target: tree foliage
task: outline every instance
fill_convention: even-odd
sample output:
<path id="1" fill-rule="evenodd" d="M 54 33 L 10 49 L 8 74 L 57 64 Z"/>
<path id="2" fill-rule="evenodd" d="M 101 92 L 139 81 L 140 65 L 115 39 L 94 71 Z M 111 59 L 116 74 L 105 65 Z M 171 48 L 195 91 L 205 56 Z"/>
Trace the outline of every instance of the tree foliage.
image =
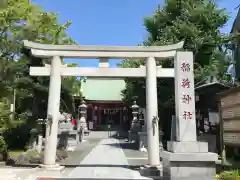
<path id="1" fill-rule="evenodd" d="M 4 3 L 1 3 L 0 14 L 0 92 L 0 116 L 5 118 L 4 122 L 7 122 L 6 117 L 9 121 L 9 106 L 13 101 L 13 91 L 16 90 L 16 120 L 21 119 L 25 119 L 27 123 L 23 124 L 29 128 L 35 124 L 36 124 L 36 118 L 46 118 L 46 112 L 48 95 L 49 77 L 33 77 L 29 76 L 29 66 L 44 66 L 45 64 L 51 62 L 47 59 L 43 59 L 32 57 L 30 53 L 26 50 L 23 50 L 23 40 L 27 40 L 47 44 L 73 44 L 75 43 L 66 32 L 66 31 L 71 24 L 69 21 L 61 25 L 58 21 L 58 14 L 50 12 L 43 11 L 40 6 L 33 4 L 28 0 L 9 0 Z M 63 107 L 64 110 L 68 109 L 72 110 L 72 104 L 71 100 L 72 92 L 71 86 L 79 80 L 72 78 L 71 80 L 67 79 L 63 79 L 62 92 L 65 101 L 69 101 Z M 67 109 L 66 106 L 70 106 Z"/>
<path id="2" fill-rule="evenodd" d="M 229 17 L 225 10 L 218 8 L 214 1 L 206 0 L 187 0 L 183 1 L 175 0 L 166 0 L 164 5 L 161 7 L 159 6 L 152 16 L 144 18 L 144 23 L 149 37 L 141 44 L 145 46 L 157 45 L 157 46 L 177 43 L 184 40 L 184 50 L 192 51 L 194 54 L 195 82 L 197 83 L 204 80 L 208 76 L 215 76 L 220 80 L 224 78 L 228 62 L 226 57 L 226 53 L 224 45 L 229 41 L 230 37 L 227 35 L 221 33 L 220 30 L 225 24 Z M 145 79 L 126 79 L 127 85 L 123 93 L 125 102 L 129 102 L 132 96 L 137 96 L 141 106 L 145 106 L 145 100 L 141 97 L 145 97 Z M 174 94 L 173 79 L 158 79 L 158 92 L 159 106 L 163 106 L 168 100 L 172 98 Z M 123 67 L 139 67 L 140 65 L 144 65 L 145 61 L 138 61 L 124 60 L 120 66 Z M 157 65 L 162 65 L 163 67 L 173 67 L 173 59 L 157 62 Z"/>

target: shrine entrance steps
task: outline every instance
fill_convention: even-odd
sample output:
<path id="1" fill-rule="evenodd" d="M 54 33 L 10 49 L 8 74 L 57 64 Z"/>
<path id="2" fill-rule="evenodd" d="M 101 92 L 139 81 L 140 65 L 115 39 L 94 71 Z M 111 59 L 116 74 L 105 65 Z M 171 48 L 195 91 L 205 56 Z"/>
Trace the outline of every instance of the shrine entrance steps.
<path id="1" fill-rule="evenodd" d="M 120 139 L 129 137 L 128 136 L 128 132 L 123 130 L 123 129 L 119 127 L 117 128 L 113 128 L 109 131 L 108 129 L 99 131 L 93 131 L 95 130 L 91 131 L 91 129 L 89 135 L 84 137 L 86 140 L 89 139 L 102 139 L 115 138 Z"/>
<path id="2" fill-rule="evenodd" d="M 104 131 L 90 131 L 89 135 L 84 137 L 85 140 L 92 139 L 106 139 L 114 137 L 119 133 L 116 131 L 110 131 L 112 132 Z"/>

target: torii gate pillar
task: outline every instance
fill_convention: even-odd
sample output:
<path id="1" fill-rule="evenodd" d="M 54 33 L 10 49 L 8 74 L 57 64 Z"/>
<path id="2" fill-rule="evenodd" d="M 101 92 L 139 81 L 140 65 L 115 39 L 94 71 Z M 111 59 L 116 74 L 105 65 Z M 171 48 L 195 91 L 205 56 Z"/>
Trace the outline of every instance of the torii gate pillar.
<path id="1" fill-rule="evenodd" d="M 47 113 L 48 117 L 47 118 L 45 140 L 44 159 L 44 163 L 41 167 L 50 168 L 62 168 L 58 165 L 56 165 L 56 159 L 55 161 L 56 156 L 57 142 L 58 126 L 60 102 L 61 86 L 61 65 L 62 67 L 61 58 L 58 56 L 54 56 L 52 60 L 51 59 L 50 82 L 49 88 L 48 105 Z"/>
<path id="2" fill-rule="evenodd" d="M 160 164 L 159 149 L 159 137 L 158 118 L 158 107 L 157 86 L 156 65 L 155 57 L 148 57 L 146 61 L 146 104 L 147 124 L 147 133 L 148 153 L 148 157 L 149 165 L 154 166 L 159 166 Z M 156 121 L 155 123 L 154 121 L 154 116 Z"/>

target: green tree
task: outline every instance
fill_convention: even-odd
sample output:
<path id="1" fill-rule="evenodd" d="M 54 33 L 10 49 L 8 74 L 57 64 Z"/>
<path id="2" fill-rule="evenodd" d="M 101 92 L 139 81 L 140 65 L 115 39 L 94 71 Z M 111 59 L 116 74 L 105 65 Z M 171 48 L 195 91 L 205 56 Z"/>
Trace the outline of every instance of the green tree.
<path id="1" fill-rule="evenodd" d="M 184 41 L 184 49 L 194 52 L 195 74 L 195 81 L 196 83 L 201 81 L 209 75 L 215 75 L 220 81 L 224 74 L 227 64 L 225 53 L 222 49 L 222 45 L 229 41 L 229 36 L 220 33 L 220 29 L 224 26 L 228 19 L 228 15 L 223 9 L 219 9 L 214 1 L 202 0 L 187 0 L 183 1 L 175 0 L 166 0 L 164 5 L 161 7 L 159 6 L 152 16 L 145 18 L 144 21 L 145 26 L 148 33 L 148 38 L 141 44 L 145 46 L 157 45 L 166 45 L 181 42 L 179 41 Z M 144 79 L 126 79 L 127 87 L 123 93 L 125 102 L 129 102 L 129 98 L 133 96 L 139 97 L 140 105 L 145 106 L 145 101 L 141 98 L 145 90 L 145 83 Z M 170 99 L 172 99 L 174 94 L 173 79 L 158 79 L 158 83 L 159 105 L 161 108 Z M 138 61 L 125 60 L 119 65 L 122 67 L 139 67 L 140 65 L 144 65 L 144 61 Z M 158 61 L 157 64 L 166 67 L 173 67 L 173 60 L 171 59 L 164 61 Z"/>
<path id="2" fill-rule="evenodd" d="M 69 113 L 73 113 L 71 114 L 76 115 L 77 111 L 75 107 L 75 97 L 81 97 L 81 91 L 80 93 L 81 85 L 81 79 L 80 81 L 79 77 L 73 76 L 65 76 L 67 77 L 63 77 L 63 81 L 62 83 L 63 89 L 64 89 L 69 93 L 65 93 L 68 95 L 67 98 L 62 98 L 62 101 L 65 103 L 62 103 L 62 108 L 60 109 L 64 109 L 64 105 L 66 110 L 67 109 Z M 67 64 L 67 67 L 77 67 L 77 64 L 73 63 L 74 64 Z"/>
<path id="3" fill-rule="evenodd" d="M 28 137 L 28 131 L 25 130 L 31 128 L 36 124 L 36 118 L 45 118 L 46 114 L 49 82 L 49 77 L 33 77 L 29 76 L 29 66 L 44 66 L 45 64 L 49 64 L 49 60 L 32 57 L 29 51 L 23 49 L 23 40 L 28 40 L 48 44 L 74 44 L 75 42 L 70 38 L 66 32 L 67 28 L 71 25 L 70 21 L 63 24 L 58 23 L 58 14 L 44 11 L 38 6 L 29 2 L 29 0 L 9 0 L 2 4 L 1 3 L 0 14 L 0 88 L 1 92 L 0 97 L 0 104 L 2 103 L 5 110 L 9 108 L 9 104 L 13 102 L 13 96 L 14 88 L 16 91 L 16 119 L 23 119 L 27 121 L 22 125 L 24 130 L 23 133 L 19 133 L 19 128 L 16 136 L 23 135 L 25 134 L 25 138 Z M 71 92 L 66 89 L 66 86 L 62 85 L 62 95 L 67 100 L 71 99 Z M 5 116 L 10 112 L 0 111 L 0 117 Z M 13 133 L 13 129 L 10 130 L 5 133 Z M 64 80 L 65 83 L 68 80 Z"/>

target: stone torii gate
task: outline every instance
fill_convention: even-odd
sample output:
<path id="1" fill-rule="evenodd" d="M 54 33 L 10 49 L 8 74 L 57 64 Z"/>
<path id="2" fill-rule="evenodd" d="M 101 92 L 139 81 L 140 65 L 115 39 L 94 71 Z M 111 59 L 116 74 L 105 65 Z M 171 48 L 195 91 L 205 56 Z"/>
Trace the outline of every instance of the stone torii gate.
<path id="1" fill-rule="evenodd" d="M 31 50 L 32 55 L 38 57 L 51 59 L 51 67 L 30 67 L 30 76 L 50 76 L 49 94 L 48 101 L 48 117 L 50 117 L 46 126 L 46 137 L 43 168 L 59 168 L 55 161 L 57 139 L 58 121 L 60 98 L 61 76 L 76 76 L 99 77 L 116 77 L 120 78 L 129 77 L 146 77 L 146 99 L 147 129 L 148 151 L 148 162 L 150 168 L 160 166 L 158 121 L 158 117 L 157 86 L 157 77 L 168 78 L 175 78 L 175 91 L 176 113 L 176 133 L 177 137 L 176 142 L 169 143 L 168 150 L 173 153 L 173 156 L 168 154 L 163 162 L 169 162 L 173 160 L 181 150 L 185 150 L 186 154 L 193 151 L 200 152 L 197 148 L 203 145 L 197 141 L 196 131 L 195 108 L 194 81 L 193 68 L 193 56 L 192 52 L 178 52 L 183 46 L 183 42 L 176 44 L 164 46 L 151 46 L 147 47 L 139 46 L 126 47 L 122 46 L 89 46 L 67 45 L 52 45 L 33 43 L 35 42 L 24 41 L 24 46 Z M 138 68 L 91 68 L 69 67 L 64 67 L 60 58 L 98 58 L 103 62 L 108 63 L 108 58 L 123 59 L 142 59 L 146 60 L 146 66 Z M 174 68 L 162 68 L 156 66 L 156 59 L 163 60 L 174 56 Z M 186 163 L 182 169 L 178 169 L 178 172 L 186 170 Z M 175 173 L 170 171 L 173 169 L 166 169 L 168 174 Z M 177 162 L 185 160 L 176 158 Z M 188 147 L 194 148 L 186 149 L 186 142 Z M 207 147 L 204 146 L 204 153 Z M 165 167 L 170 168 L 169 164 Z M 189 168 L 193 167 L 190 164 Z"/>

